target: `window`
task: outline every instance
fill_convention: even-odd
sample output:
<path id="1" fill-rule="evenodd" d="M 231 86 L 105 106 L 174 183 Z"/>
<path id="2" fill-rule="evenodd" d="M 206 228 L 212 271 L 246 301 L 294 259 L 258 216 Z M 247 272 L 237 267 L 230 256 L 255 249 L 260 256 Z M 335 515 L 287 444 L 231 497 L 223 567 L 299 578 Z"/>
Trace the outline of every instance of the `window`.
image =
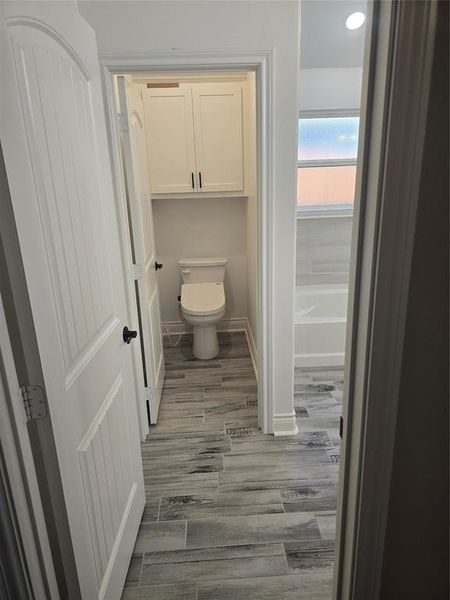
<path id="1" fill-rule="evenodd" d="M 297 205 L 300 210 L 347 209 L 352 207 L 354 198 L 359 121 L 359 117 L 354 115 L 333 115 L 329 113 L 323 116 L 317 113 L 310 116 L 306 114 L 301 115 L 298 121 L 298 168 L 297 191 Z"/>

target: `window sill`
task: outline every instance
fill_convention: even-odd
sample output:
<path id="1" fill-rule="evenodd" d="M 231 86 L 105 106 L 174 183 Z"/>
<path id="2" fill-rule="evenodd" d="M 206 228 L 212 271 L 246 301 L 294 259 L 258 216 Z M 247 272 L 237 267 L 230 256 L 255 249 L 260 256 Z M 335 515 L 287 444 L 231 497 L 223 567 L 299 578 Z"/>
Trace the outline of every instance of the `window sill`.
<path id="1" fill-rule="evenodd" d="M 329 207 L 323 208 L 319 207 L 303 208 L 297 208 L 296 213 L 296 219 L 319 219 L 342 218 L 351 218 L 353 215 L 353 206 L 343 205 L 330 208 Z"/>

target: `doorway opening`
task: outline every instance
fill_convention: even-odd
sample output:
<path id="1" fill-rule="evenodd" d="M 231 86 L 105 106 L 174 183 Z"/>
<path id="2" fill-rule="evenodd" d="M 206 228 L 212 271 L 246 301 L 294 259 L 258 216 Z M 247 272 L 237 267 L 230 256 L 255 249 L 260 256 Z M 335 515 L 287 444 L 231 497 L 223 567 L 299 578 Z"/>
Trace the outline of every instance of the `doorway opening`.
<path id="1" fill-rule="evenodd" d="M 317 478 L 323 484 L 314 487 L 315 497 L 314 505 L 325 552 L 334 549 L 336 534 L 336 511 L 338 507 L 338 479 L 343 477 L 345 464 L 339 470 L 344 420 L 344 386 L 349 386 L 346 338 L 352 315 L 347 319 L 348 306 L 352 301 L 353 289 L 351 260 L 356 263 L 358 218 L 354 219 L 357 167 L 362 162 L 359 146 L 360 113 L 365 110 L 362 94 L 362 85 L 367 63 L 365 56 L 366 32 L 364 24 L 368 9 L 367 2 L 355 0 L 347 3 L 302 2 L 302 24 L 299 89 L 296 236 L 296 260 L 294 334 L 294 405 L 300 434 L 315 435 L 325 446 L 329 461 L 336 467 L 336 478 L 323 482 L 321 464 L 317 464 Z M 318 35 L 330 40 L 318 51 L 316 40 Z M 349 23 L 359 17 L 358 27 L 350 28 Z M 329 554 L 331 566 L 335 558 Z M 323 22 L 326 13 L 328 22 Z"/>
<path id="2" fill-rule="evenodd" d="M 114 76 L 115 103 L 120 141 L 123 186 L 130 242 L 128 254 L 134 285 L 131 301 L 136 306 L 138 343 L 142 373 L 146 410 L 140 407 L 143 432 L 147 429 L 146 414 L 150 424 L 158 423 L 163 386 L 170 387 L 170 355 L 184 349 L 184 358 L 191 363 L 190 378 L 176 372 L 180 389 L 188 386 L 196 368 L 222 367 L 215 360 L 220 360 L 234 339 L 248 348 L 252 379 L 257 379 L 258 273 L 258 203 L 256 149 L 256 75 L 254 71 L 149 72 Z M 258 428 L 257 389 L 255 396 L 250 426 Z M 220 385 L 225 374 L 220 368 L 208 383 Z"/>

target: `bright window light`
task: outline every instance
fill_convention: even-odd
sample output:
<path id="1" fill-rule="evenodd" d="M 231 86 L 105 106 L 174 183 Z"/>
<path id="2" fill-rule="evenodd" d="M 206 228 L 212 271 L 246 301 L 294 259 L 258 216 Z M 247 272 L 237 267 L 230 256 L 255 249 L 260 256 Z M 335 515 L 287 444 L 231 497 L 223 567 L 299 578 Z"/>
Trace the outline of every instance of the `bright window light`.
<path id="1" fill-rule="evenodd" d="M 298 126 L 298 168 L 297 191 L 297 205 L 299 209 L 312 209 L 316 210 L 329 209 L 350 209 L 353 204 L 356 178 L 359 122 L 359 116 L 330 115 L 322 116 L 317 114 L 313 117 L 305 115 L 299 117 Z"/>
<path id="2" fill-rule="evenodd" d="M 351 14 L 347 17 L 346 23 L 346 27 L 350 30 L 355 30 L 359 28 L 363 25 L 365 21 L 365 17 L 364 13 L 360 12 L 355 12 Z"/>

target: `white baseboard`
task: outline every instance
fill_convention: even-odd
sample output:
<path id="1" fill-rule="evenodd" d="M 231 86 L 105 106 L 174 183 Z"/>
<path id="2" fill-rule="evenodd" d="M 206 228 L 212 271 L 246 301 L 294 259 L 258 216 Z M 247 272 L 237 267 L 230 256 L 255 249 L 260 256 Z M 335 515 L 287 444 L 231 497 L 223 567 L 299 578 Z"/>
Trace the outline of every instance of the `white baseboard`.
<path id="1" fill-rule="evenodd" d="M 294 354 L 294 366 L 297 367 L 344 367 L 345 353 L 319 353 L 315 354 Z"/>
<path id="2" fill-rule="evenodd" d="M 257 349 L 253 334 L 249 322 L 246 318 L 246 323 L 245 332 L 252 362 L 256 379 L 258 380 L 258 360 Z"/>
<path id="3" fill-rule="evenodd" d="M 297 434 L 298 430 L 296 420 L 296 414 L 294 409 L 292 413 L 276 414 L 273 417 L 273 436 L 292 436 Z"/>
<path id="4" fill-rule="evenodd" d="M 219 332 L 242 331 L 246 331 L 247 327 L 247 317 L 242 318 L 236 318 L 224 319 L 218 322 L 217 329 Z M 162 323 L 163 329 L 163 335 L 167 335 L 167 330 L 174 335 L 192 333 L 192 326 L 184 321 L 171 321 Z"/>

